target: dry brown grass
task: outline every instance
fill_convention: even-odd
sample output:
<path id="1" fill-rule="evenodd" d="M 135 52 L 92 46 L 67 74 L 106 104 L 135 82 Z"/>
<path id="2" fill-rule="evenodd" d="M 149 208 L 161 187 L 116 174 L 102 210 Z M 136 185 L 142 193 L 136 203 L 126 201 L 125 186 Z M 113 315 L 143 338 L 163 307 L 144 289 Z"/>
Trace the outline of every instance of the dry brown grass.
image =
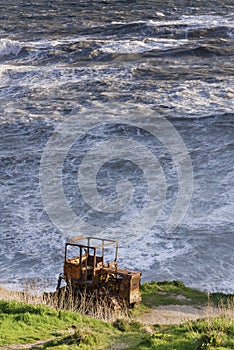
<path id="1" fill-rule="evenodd" d="M 71 289 L 67 288 L 63 288 L 58 292 L 39 292 L 43 289 L 34 282 L 29 283 L 25 282 L 20 292 L 15 289 L 7 289 L 0 286 L 0 300 L 4 300 L 22 302 L 34 305 L 44 305 L 61 310 L 67 310 L 85 315 L 108 322 L 114 322 L 116 319 L 129 317 L 129 311 L 127 307 L 124 303 L 119 304 L 119 300 L 112 298 L 111 300 L 108 296 L 100 297 L 96 296 L 95 293 L 88 293 L 86 290 L 73 293 Z"/>
<path id="2" fill-rule="evenodd" d="M 1 286 L 0 287 L 0 300 L 5 300 L 9 301 L 14 300 L 18 302 L 23 302 L 35 305 L 41 304 L 43 303 L 43 299 L 42 294 L 40 291 L 41 289 L 38 283 L 34 281 L 30 281 L 32 282 L 23 282 L 22 286 L 17 287 L 17 286 L 5 288 Z"/>

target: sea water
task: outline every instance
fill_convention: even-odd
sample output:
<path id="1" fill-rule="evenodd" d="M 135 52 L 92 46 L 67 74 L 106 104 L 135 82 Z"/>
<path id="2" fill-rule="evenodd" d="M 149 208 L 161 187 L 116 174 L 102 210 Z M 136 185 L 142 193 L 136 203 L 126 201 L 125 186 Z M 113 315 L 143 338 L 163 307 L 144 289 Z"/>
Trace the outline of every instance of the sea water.
<path id="1" fill-rule="evenodd" d="M 61 180 L 67 205 L 78 219 L 100 230 L 89 234 L 119 239 L 119 266 L 142 271 L 142 280 L 180 280 L 190 286 L 211 291 L 234 292 L 234 286 L 234 199 L 234 129 L 233 106 L 233 2 L 227 0 L 203 1 L 98 1 L 21 1 L 7 0 L 0 3 L 0 185 L 1 208 L 0 235 L 0 282 L 21 284 L 23 280 L 38 278 L 50 281 L 52 289 L 56 283 L 58 274 L 62 271 L 65 240 L 71 239 L 71 232 L 61 228 L 48 212 L 43 195 L 41 172 L 43 156 L 54 133 L 64 130 L 70 121 L 93 126 L 85 129 L 70 144 L 62 162 L 62 179 L 53 177 L 52 182 Z M 78 170 L 90 149 L 94 150 L 97 142 L 107 142 L 118 138 L 142 144 L 152 153 L 163 175 L 158 191 L 164 187 L 163 208 L 158 218 L 148 227 L 149 218 L 144 210 L 149 187 L 144 170 L 144 155 L 139 151 L 137 162 L 133 162 L 128 152 L 128 145 L 111 159 L 109 154 L 99 168 L 100 156 L 93 157 L 91 166 L 97 170 L 96 182 L 99 195 L 110 205 L 118 196 L 118 182 L 122 181 L 124 191 L 125 179 L 131 184 L 131 200 L 120 210 L 106 211 L 92 208 L 82 196 L 77 179 Z M 192 164 L 192 191 L 189 205 L 185 208 L 180 223 L 171 231 L 167 230 L 168 219 L 175 205 L 178 192 L 185 184 L 181 183 L 170 146 L 157 135 L 150 133 L 147 116 L 150 109 L 156 128 L 161 117 L 174 130 L 170 142 L 177 137 L 182 141 Z M 98 120 L 104 108 L 110 118 L 103 123 Z M 135 110 L 141 126 L 133 125 L 131 117 Z M 129 222 L 134 222 L 137 235 L 128 233 Z M 74 225 L 74 236 L 84 233 L 81 227 Z M 51 205 L 56 207 L 56 192 L 51 197 Z"/>

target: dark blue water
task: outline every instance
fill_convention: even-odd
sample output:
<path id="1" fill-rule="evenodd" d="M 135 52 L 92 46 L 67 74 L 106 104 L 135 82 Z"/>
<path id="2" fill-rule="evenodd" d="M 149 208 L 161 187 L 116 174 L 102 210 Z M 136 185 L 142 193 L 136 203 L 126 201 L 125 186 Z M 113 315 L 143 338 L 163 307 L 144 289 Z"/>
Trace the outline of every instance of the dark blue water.
<path id="1" fill-rule="evenodd" d="M 234 142 L 233 93 L 233 10 L 232 1 L 151 1 L 50 1 L 9 1 L 0 3 L 0 196 L 1 200 L 0 235 L 0 283 L 21 283 L 24 279 L 39 278 L 55 285 L 62 268 L 64 242 L 73 235 L 86 234 L 116 238 L 120 240 L 119 265 L 143 271 L 143 280 L 179 279 L 191 286 L 209 290 L 234 291 L 234 219 Z M 182 210 L 177 213 L 178 222 L 172 231 L 168 230 L 168 223 L 175 207 Z M 78 180 L 78 172 L 83 163 L 84 177 Z M 59 191 L 62 187 L 65 200 L 62 205 Z M 97 185 L 97 197 L 94 191 L 93 184 Z M 94 154 L 88 157 L 90 149 Z M 175 201 L 180 197 L 182 202 Z"/>

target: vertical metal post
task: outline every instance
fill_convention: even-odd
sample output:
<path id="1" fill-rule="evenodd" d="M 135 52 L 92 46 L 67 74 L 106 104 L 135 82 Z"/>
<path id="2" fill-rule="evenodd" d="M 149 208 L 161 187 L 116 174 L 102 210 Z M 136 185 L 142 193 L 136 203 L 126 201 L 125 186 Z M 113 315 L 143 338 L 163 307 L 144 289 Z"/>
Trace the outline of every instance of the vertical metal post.
<path id="1" fill-rule="evenodd" d="M 102 252 L 103 266 L 104 264 L 104 240 L 102 240 Z"/>
<path id="2" fill-rule="evenodd" d="M 89 246 L 88 244 L 87 254 L 88 254 L 85 260 L 85 284 L 87 281 L 87 270 L 88 262 L 89 250 Z"/>
<path id="3" fill-rule="evenodd" d="M 67 242 L 65 245 L 65 262 L 67 259 Z"/>
<path id="4" fill-rule="evenodd" d="M 116 265 L 117 267 L 117 263 L 118 251 L 118 241 L 116 241 L 116 254 L 115 259 Z"/>
<path id="5" fill-rule="evenodd" d="M 80 271 L 81 281 L 82 279 L 82 249 L 80 245 L 79 250 L 80 248 Z"/>
<path id="6" fill-rule="evenodd" d="M 96 247 L 94 247 L 94 268 L 96 268 Z"/>

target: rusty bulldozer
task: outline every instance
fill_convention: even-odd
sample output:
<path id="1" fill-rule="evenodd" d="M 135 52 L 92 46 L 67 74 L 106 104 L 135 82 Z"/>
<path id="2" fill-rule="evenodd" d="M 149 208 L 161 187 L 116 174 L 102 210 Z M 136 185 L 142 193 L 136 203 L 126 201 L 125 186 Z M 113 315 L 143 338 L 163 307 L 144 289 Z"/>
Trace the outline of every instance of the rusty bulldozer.
<path id="1" fill-rule="evenodd" d="M 98 297 L 106 296 L 109 300 L 116 300 L 124 302 L 129 308 L 141 302 L 140 283 L 141 273 L 117 267 L 118 242 L 114 240 L 91 237 L 78 237 L 65 244 L 65 248 L 64 271 L 59 276 L 57 291 L 61 289 L 61 282 L 65 281 L 66 286 L 69 286 L 74 293 L 84 291 L 84 290 L 94 294 Z"/>

